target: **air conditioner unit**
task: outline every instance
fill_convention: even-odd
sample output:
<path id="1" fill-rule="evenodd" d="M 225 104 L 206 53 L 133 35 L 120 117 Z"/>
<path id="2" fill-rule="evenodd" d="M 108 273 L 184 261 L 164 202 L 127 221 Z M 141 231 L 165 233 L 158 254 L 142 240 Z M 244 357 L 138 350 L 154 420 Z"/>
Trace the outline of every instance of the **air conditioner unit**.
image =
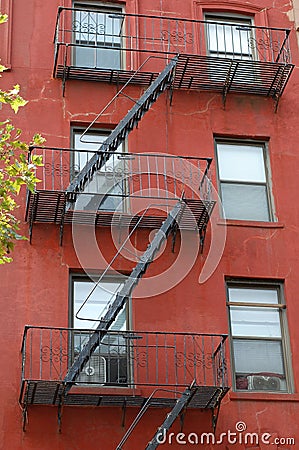
<path id="1" fill-rule="evenodd" d="M 261 390 L 273 391 L 277 391 L 281 390 L 280 380 L 279 377 L 273 376 L 251 375 L 247 377 L 248 381 L 248 389 L 260 391 Z"/>
<path id="2" fill-rule="evenodd" d="M 92 355 L 87 362 L 80 373 L 76 380 L 80 384 L 82 383 L 87 384 L 89 383 L 100 384 L 102 385 L 106 383 L 106 360 L 104 357 L 97 355 Z"/>

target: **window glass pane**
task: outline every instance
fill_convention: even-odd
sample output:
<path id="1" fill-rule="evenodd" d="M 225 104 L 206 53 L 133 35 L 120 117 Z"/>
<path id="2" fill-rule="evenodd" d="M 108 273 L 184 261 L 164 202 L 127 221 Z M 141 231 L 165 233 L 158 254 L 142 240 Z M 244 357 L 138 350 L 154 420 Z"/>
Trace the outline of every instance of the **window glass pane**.
<path id="1" fill-rule="evenodd" d="M 268 374 L 277 374 L 284 375 L 284 369 L 282 349 L 282 345 L 281 341 L 252 340 L 234 339 L 233 344 L 235 370 L 236 374 L 257 374 L 261 373 Z"/>
<path id="2" fill-rule="evenodd" d="M 278 291 L 275 289 L 262 289 L 240 288 L 236 288 L 228 287 L 229 301 L 232 302 L 236 302 L 257 303 L 278 304 Z"/>
<path id="3" fill-rule="evenodd" d="M 267 192 L 266 186 L 262 185 L 249 185 L 222 183 L 221 185 L 222 201 L 226 218 L 231 219 L 245 220 L 268 221 L 270 220 Z"/>
<path id="4" fill-rule="evenodd" d="M 211 53 L 222 54 L 226 56 L 245 57 L 251 56 L 250 39 L 252 35 L 252 30 L 245 25 L 250 25 L 250 21 L 241 21 L 237 26 L 232 22 L 228 24 L 223 24 L 229 21 L 225 18 L 221 18 L 219 19 L 211 17 L 209 20 L 212 22 L 222 22 L 220 23 L 207 23 L 207 30 L 208 48 Z"/>
<path id="5" fill-rule="evenodd" d="M 107 137 L 109 133 L 86 133 L 81 140 L 81 138 L 83 131 L 74 131 L 73 136 L 73 143 L 74 149 L 79 150 L 85 150 L 81 152 L 74 152 L 74 171 L 75 175 L 80 172 L 87 163 L 92 157 L 94 154 L 94 152 L 98 150 L 101 144 Z M 91 152 L 85 151 L 86 150 L 91 150 Z"/>
<path id="6" fill-rule="evenodd" d="M 243 181 L 250 182 L 265 183 L 266 181 L 263 146 L 224 144 L 217 144 L 219 172 L 220 180 L 235 181 Z"/>
<path id="7" fill-rule="evenodd" d="M 114 300 L 116 292 L 120 289 L 124 282 L 125 281 L 111 281 L 101 282 L 95 289 L 83 307 L 78 316 L 88 320 L 84 320 L 76 318 L 76 314 L 81 306 L 85 301 L 95 286 L 94 282 L 86 281 L 74 281 L 73 290 L 74 312 L 73 324 L 74 328 L 89 329 L 95 329 L 99 324 L 98 320 L 106 313 L 108 305 Z M 112 329 L 124 329 L 126 326 L 126 314 L 124 309 L 119 315 L 111 328 Z"/>
<path id="8" fill-rule="evenodd" d="M 244 336 L 267 337 L 281 337 L 280 318 L 278 309 L 267 308 L 241 307 L 237 306 L 235 307 L 230 307 L 231 325 L 233 336 Z"/>

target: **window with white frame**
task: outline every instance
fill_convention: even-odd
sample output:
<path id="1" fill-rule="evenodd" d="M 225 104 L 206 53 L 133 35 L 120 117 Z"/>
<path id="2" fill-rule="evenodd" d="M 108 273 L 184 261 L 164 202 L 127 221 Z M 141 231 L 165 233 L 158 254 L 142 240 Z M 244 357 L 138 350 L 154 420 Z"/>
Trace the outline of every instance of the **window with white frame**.
<path id="1" fill-rule="evenodd" d="M 266 148 L 266 144 L 257 142 L 231 141 L 216 139 L 216 145 L 218 172 L 221 198 L 226 218 L 230 219 L 260 221 L 274 221 L 273 209 L 271 203 L 271 195 L 269 171 Z"/>
<path id="2" fill-rule="evenodd" d="M 109 211 L 122 210 L 126 207 L 124 201 L 126 180 L 124 174 L 124 161 L 120 157 L 120 153 L 123 151 L 124 145 L 120 145 L 115 154 L 111 154 L 107 160 L 94 176 L 92 180 L 86 187 L 84 193 L 86 197 L 81 199 L 82 207 L 87 210 L 96 208 L 102 211 Z M 102 144 L 110 134 L 110 130 L 91 130 L 87 132 L 79 128 L 72 128 L 72 140 L 74 152 L 72 153 L 71 168 L 71 178 L 76 177 L 85 166 L 94 156 Z"/>
<path id="3" fill-rule="evenodd" d="M 283 296 L 283 285 L 279 283 L 252 283 L 240 281 L 227 282 L 227 300 L 230 321 L 231 343 L 232 363 L 234 374 L 234 386 L 236 390 L 255 391 L 282 391 L 287 392 L 291 391 L 287 343 L 287 329 L 285 313 L 285 306 Z"/>
<path id="4" fill-rule="evenodd" d="M 115 299 L 116 293 L 120 291 L 125 281 L 125 277 L 119 276 L 105 276 L 95 281 L 83 276 L 73 275 L 71 278 L 71 304 L 70 325 L 74 329 L 72 343 L 73 341 L 73 359 L 79 354 L 106 313 L 109 307 Z M 128 329 L 129 317 L 129 303 L 120 312 L 114 322 L 111 326 L 107 335 L 102 339 L 100 344 L 91 355 L 87 363 L 83 368 L 76 381 L 80 383 L 113 384 L 127 384 L 129 375 L 128 355 L 126 339 L 120 332 Z"/>
<path id="5" fill-rule="evenodd" d="M 73 55 L 73 64 L 77 67 L 115 69 L 120 69 L 122 63 L 121 58 L 122 30 L 124 18 L 122 14 L 122 8 L 114 5 L 103 5 L 99 4 L 95 6 L 94 3 L 88 3 L 74 2 L 73 23 L 74 42 Z"/>
<path id="6" fill-rule="evenodd" d="M 205 14 L 206 24 L 206 30 L 207 50 L 209 55 L 212 56 L 222 57 L 235 59 L 250 60 L 254 58 L 252 47 L 253 30 L 252 25 L 252 19 L 245 17 L 232 17 L 227 15 L 209 14 Z"/>

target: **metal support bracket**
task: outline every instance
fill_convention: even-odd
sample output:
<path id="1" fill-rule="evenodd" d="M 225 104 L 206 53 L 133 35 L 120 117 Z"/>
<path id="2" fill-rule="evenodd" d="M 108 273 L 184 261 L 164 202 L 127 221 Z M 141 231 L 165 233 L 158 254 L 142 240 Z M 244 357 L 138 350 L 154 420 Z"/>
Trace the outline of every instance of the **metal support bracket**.
<path id="1" fill-rule="evenodd" d="M 61 433 L 62 423 L 62 415 L 63 409 L 64 397 L 63 392 L 60 396 L 58 406 L 57 416 L 58 426 L 58 432 Z"/>
<path id="2" fill-rule="evenodd" d="M 124 428 L 125 426 L 126 410 L 126 400 L 125 398 L 122 408 L 122 414 L 121 427 Z"/>
<path id="3" fill-rule="evenodd" d="M 66 81 L 67 75 L 66 77 L 67 67 L 67 58 L 68 44 L 66 44 L 65 48 L 64 63 L 62 79 L 62 96 L 65 97 L 65 89 Z"/>
<path id="4" fill-rule="evenodd" d="M 25 432 L 26 432 L 26 426 L 28 423 L 28 412 L 27 403 L 25 403 L 22 409 L 22 431 Z"/>
<path id="5" fill-rule="evenodd" d="M 230 89 L 239 64 L 236 60 L 232 60 L 229 67 L 226 78 L 224 84 L 222 95 L 223 106 L 225 109 L 226 103 L 226 98 L 228 93 Z"/>
<path id="6" fill-rule="evenodd" d="M 212 409 L 212 422 L 213 432 L 215 436 L 217 424 L 220 410 L 220 402 L 217 407 Z M 216 409 L 216 413 L 215 411 Z"/>
<path id="7" fill-rule="evenodd" d="M 33 225 L 36 215 L 38 199 L 38 193 L 34 193 L 36 194 L 33 194 L 33 198 L 31 212 L 29 220 L 29 240 L 30 244 L 32 243 Z"/>
<path id="8" fill-rule="evenodd" d="M 65 194 L 64 201 L 61 218 L 60 223 L 60 232 L 59 241 L 59 245 L 62 246 L 63 240 L 64 229 L 64 225 L 66 209 L 67 199 Z"/>
<path id="9" fill-rule="evenodd" d="M 207 227 L 205 226 L 199 230 L 200 244 L 200 253 L 202 254 L 203 252 L 205 240 Z"/>

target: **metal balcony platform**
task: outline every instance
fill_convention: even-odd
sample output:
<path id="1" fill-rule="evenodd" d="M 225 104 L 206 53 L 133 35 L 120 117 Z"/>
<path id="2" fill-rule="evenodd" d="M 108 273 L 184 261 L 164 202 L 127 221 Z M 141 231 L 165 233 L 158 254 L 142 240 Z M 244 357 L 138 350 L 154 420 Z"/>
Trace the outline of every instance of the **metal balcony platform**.
<path id="1" fill-rule="evenodd" d="M 121 212 L 75 210 L 70 209 L 66 211 L 67 199 L 67 194 L 63 191 L 40 190 L 35 193 L 29 193 L 27 203 L 27 220 L 31 221 L 31 226 L 35 223 L 51 223 L 60 225 L 62 222 L 65 225 L 75 223 L 85 225 L 110 227 L 112 226 L 129 227 L 134 227 L 138 222 L 138 227 L 143 228 L 159 228 L 167 216 L 166 212 L 162 214 L 152 215 L 149 213 L 145 215 L 131 215 L 127 213 Z M 182 214 L 180 221 L 180 229 L 185 230 L 196 230 L 195 223 L 196 222 L 198 231 L 206 227 L 216 202 L 211 200 L 207 201 L 196 199 L 185 199 L 184 201 L 192 214 Z"/>
<path id="2" fill-rule="evenodd" d="M 226 363 L 226 347 L 227 335 L 154 331 L 115 331 L 107 330 L 105 337 L 91 353 L 90 358 L 74 381 L 66 381 L 66 376 L 74 361 L 78 360 L 80 352 L 74 360 L 74 347 L 78 352 L 95 332 L 101 336 L 101 331 L 83 329 L 25 326 L 22 343 L 22 379 L 19 400 L 23 407 L 30 405 L 59 405 L 62 400 L 64 405 L 101 406 L 123 406 L 142 407 L 149 397 L 153 407 L 172 407 L 185 389 L 189 386 L 192 379 L 196 379 L 196 394 L 190 403 L 189 408 L 215 408 L 229 389 L 228 385 Z M 105 358 L 105 364 L 97 364 Z"/>
<path id="3" fill-rule="evenodd" d="M 149 153 L 98 152 L 94 155 L 105 156 L 108 163 L 99 169 L 95 170 L 92 179 L 86 181 L 82 192 L 69 192 L 68 188 L 73 173 L 72 156 L 80 151 L 69 149 L 36 148 L 31 151 L 43 157 L 43 166 L 37 168 L 36 177 L 42 181 L 37 183 L 35 193 L 28 192 L 25 220 L 29 222 L 29 233 L 31 238 L 34 223 L 51 223 L 59 225 L 62 234 L 64 225 L 75 223 L 85 225 L 109 227 L 113 226 L 122 227 L 160 228 L 168 213 L 179 199 L 184 200 L 185 206 L 178 218 L 178 225 L 181 230 L 198 230 L 200 234 L 205 231 L 215 204 L 211 194 L 211 182 L 209 176 L 211 158 L 202 158 Z M 122 186 L 120 194 L 115 194 L 110 190 L 117 186 Z M 78 168 L 79 176 L 86 166 Z M 89 157 L 91 162 L 94 157 L 92 152 Z M 105 205 L 110 207 L 105 209 Z"/>
<path id="4" fill-rule="evenodd" d="M 147 399 L 144 395 L 136 395 L 132 389 L 132 395 L 122 395 L 121 393 L 112 395 L 103 393 L 105 388 L 102 388 L 100 393 L 84 393 L 79 392 L 75 393 L 69 392 L 63 399 L 64 406 L 82 406 L 105 407 L 109 406 L 118 407 L 142 407 Z M 23 380 L 22 393 L 20 400 L 20 404 L 33 405 L 54 405 L 58 406 L 62 399 L 64 388 L 63 382 L 53 381 L 27 380 Z M 210 386 L 198 386 L 196 393 L 188 406 L 189 408 L 198 409 L 216 408 L 229 389 L 228 387 Z M 162 396 L 154 397 L 150 400 L 150 407 L 163 408 L 172 408 L 175 404 L 178 398 L 160 397 Z"/>
<path id="5" fill-rule="evenodd" d="M 295 65 L 276 62 L 252 61 L 215 57 L 191 55 L 179 55 L 172 88 L 176 89 L 195 90 L 207 90 L 220 92 L 225 95 L 229 92 L 234 93 L 258 95 L 278 99 L 282 94 Z M 71 79 L 106 82 L 109 83 L 124 84 L 131 80 L 133 84 L 146 86 L 150 85 L 152 81 L 158 77 L 159 72 L 137 72 L 134 76 L 134 71 L 130 70 L 123 70 L 92 68 L 83 68 L 72 66 L 67 66 L 57 65 L 56 77 L 66 80 Z"/>

